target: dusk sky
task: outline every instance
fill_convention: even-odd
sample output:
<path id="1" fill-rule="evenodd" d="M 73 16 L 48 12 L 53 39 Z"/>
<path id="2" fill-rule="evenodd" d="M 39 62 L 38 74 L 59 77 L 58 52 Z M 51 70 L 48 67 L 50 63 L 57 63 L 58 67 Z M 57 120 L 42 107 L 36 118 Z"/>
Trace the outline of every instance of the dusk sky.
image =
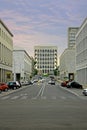
<path id="1" fill-rule="evenodd" d="M 34 46 L 39 45 L 56 45 L 58 48 L 58 52 L 59 56 L 61 55 L 65 48 L 67 48 L 67 35 L 68 27 L 79 27 L 87 16 L 87 0 L 0 0 L 0 18 L 7 26 L 14 36 L 13 39 L 13 45 L 19 48 L 21 47 L 22 49 L 26 50 L 29 55 L 32 56 L 33 56 L 34 50 Z"/>

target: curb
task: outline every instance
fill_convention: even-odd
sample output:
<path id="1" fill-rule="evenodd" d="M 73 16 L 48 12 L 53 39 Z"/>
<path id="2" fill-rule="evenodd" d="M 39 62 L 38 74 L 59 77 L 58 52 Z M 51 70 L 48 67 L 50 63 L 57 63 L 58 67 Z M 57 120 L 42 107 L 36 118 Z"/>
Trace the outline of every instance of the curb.
<path id="1" fill-rule="evenodd" d="M 29 85 L 25 86 L 23 86 L 20 88 L 13 90 L 9 90 L 6 92 L 2 92 L 0 93 L 0 97 L 6 96 L 13 93 L 17 92 L 25 88 L 29 87 Z"/>
<path id="2" fill-rule="evenodd" d="M 61 84 L 60 85 L 60 87 L 65 90 L 77 96 L 79 96 L 83 95 L 82 92 L 83 89 L 71 88 L 70 89 L 65 87 L 62 87 Z M 60 83 L 63 81 L 58 81 L 58 83 Z"/>

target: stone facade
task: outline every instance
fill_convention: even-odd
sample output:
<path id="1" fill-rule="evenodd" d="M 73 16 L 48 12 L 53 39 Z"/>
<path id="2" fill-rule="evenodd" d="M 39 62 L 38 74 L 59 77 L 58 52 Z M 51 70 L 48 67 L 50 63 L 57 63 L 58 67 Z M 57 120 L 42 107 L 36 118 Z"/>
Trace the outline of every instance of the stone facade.
<path id="1" fill-rule="evenodd" d="M 81 83 L 82 84 L 87 87 L 87 18 L 86 18 L 80 27 L 78 32 L 76 36 L 76 67 L 77 77 L 77 81 Z"/>
<path id="2" fill-rule="evenodd" d="M 13 50 L 13 68 L 14 80 L 20 80 L 24 82 L 25 81 L 29 81 L 30 79 L 30 77 L 32 73 L 32 59 L 25 50 Z"/>
<path id="3" fill-rule="evenodd" d="M 12 59 L 13 45 L 13 40 L 12 39 L 13 35 L 12 34 L 7 27 L 3 22 L 4 21 L 0 20 L 0 82 L 6 82 L 12 79 Z"/>
<path id="4" fill-rule="evenodd" d="M 34 49 L 34 55 L 36 63 L 36 66 L 35 66 L 37 70 L 38 70 L 40 74 L 54 74 L 54 69 L 58 68 L 57 67 L 57 46 L 35 46 Z"/>
<path id="5" fill-rule="evenodd" d="M 64 80 L 71 78 L 69 77 L 71 73 L 73 77 L 74 76 L 73 78 L 75 78 L 75 72 L 76 74 L 75 65 L 75 48 L 67 48 L 67 50 L 66 48 L 60 57 L 60 77 L 63 81 Z"/>

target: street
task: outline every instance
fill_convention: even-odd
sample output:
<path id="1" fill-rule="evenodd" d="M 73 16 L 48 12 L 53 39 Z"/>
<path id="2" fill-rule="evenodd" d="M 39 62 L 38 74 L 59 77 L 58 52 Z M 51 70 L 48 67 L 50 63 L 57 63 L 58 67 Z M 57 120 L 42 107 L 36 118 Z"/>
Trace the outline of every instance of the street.
<path id="1" fill-rule="evenodd" d="M 55 84 L 57 85 L 52 85 L 48 84 L 48 81 L 46 81 L 42 83 L 36 83 L 32 85 L 27 86 L 22 89 L 15 90 L 14 89 L 12 93 L 7 92 L 9 93 L 6 95 L 0 96 L 0 130 L 45 130 L 86 130 L 87 128 L 87 116 L 86 112 L 87 108 L 87 97 L 82 96 L 84 95 L 79 95 L 75 93 L 69 92 L 72 90 L 67 90 L 63 88 L 57 83 Z"/>

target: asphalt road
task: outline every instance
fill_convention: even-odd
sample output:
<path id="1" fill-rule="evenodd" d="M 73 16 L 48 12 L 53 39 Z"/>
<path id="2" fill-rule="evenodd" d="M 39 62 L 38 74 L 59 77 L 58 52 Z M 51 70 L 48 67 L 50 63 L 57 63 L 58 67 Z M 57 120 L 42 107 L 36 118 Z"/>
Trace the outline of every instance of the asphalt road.
<path id="1" fill-rule="evenodd" d="M 80 96 L 80 90 L 79 93 L 76 93 L 77 90 L 72 92 L 71 91 L 73 90 L 68 90 L 60 87 L 58 84 L 58 83 L 55 85 L 49 85 L 47 81 L 43 83 L 37 83 L 33 85 L 30 85 L 21 89 L 10 91 L 5 94 L 0 95 L 0 130 L 86 130 L 87 128 L 87 113 L 86 115 L 87 107 L 87 97 L 85 97 L 81 94 Z"/>

